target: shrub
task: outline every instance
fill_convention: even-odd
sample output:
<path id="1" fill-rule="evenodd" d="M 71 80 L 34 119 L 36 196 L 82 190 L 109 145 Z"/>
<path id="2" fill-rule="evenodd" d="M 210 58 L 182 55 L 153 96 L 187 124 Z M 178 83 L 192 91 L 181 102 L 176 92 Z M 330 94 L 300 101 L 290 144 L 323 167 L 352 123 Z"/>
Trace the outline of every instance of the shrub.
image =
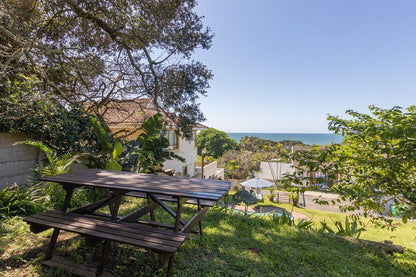
<path id="1" fill-rule="evenodd" d="M 44 197 L 41 190 L 38 186 L 32 186 L 20 187 L 15 185 L 13 186 L 4 188 L 0 193 L 0 217 L 4 219 L 5 218 L 15 216 L 25 216 L 37 213 L 45 209 L 44 201 Z"/>
<path id="2" fill-rule="evenodd" d="M 332 229 L 326 222 L 321 222 L 320 221 L 321 225 L 317 230 L 318 232 L 323 233 L 329 233 L 336 234 L 342 236 L 347 236 L 355 238 L 359 238 L 362 232 L 366 230 L 363 226 L 359 228 L 358 227 L 358 221 L 354 219 L 351 223 L 349 220 L 349 218 L 347 215 L 345 219 L 345 224 L 338 220 L 336 221 L 332 220 L 336 228 L 336 230 Z"/>

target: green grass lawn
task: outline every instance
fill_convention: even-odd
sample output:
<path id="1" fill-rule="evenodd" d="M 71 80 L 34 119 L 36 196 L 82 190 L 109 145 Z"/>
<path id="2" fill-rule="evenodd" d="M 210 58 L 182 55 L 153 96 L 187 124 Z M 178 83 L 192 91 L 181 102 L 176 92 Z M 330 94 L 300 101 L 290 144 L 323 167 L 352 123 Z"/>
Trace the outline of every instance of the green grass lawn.
<path id="1" fill-rule="evenodd" d="M 408 222 L 406 224 L 399 220 L 393 221 L 394 230 L 380 227 L 370 223 L 365 226 L 366 231 L 362 232 L 360 238 L 369 240 L 378 241 L 390 240 L 394 243 L 412 249 L 416 251 L 416 222 Z M 339 220 L 344 223 L 345 219 L 345 214 L 322 211 L 306 209 L 299 207 L 295 207 L 290 204 L 277 203 L 273 203 L 267 200 L 263 203 L 259 203 L 259 205 L 272 206 L 283 208 L 289 211 L 292 210 L 304 214 L 314 221 L 316 227 L 320 221 L 324 221 L 332 225 L 333 225 L 331 220 Z M 368 222 L 368 220 L 363 219 L 364 222 Z"/>
<path id="2" fill-rule="evenodd" d="M 337 238 L 333 238 L 311 231 L 306 231 L 284 226 L 276 229 L 267 218 L 254 218 L 226 213 L 219 208 L 212 208 L 204 218 L 204 237 L 193 235 L 185 243 L 176 257 L 174 272 L 175 276 L 416 276 L 416 252 L 407 248 L 404 254 L 389 255 L 380 250 L 351 243 Z M 40 263 L 44 257 L 43 251 L 47 245 L 51 230 L 36 235 L 30 232 L 28 226 L 19 218 L 3 221 L 0 231 L 0 276 L 64 276 L 68 274 L 57 269 L 43 268 Z M 160 266 L 156 254 L 130 246 L 117 244 L 113 246 L 111 256 L 105 269 L 117 276 L 165 276 L 165 267 Z M 79 263 L 94 263 L 99 248 L 88 249 L 81 237 L 66 232 L 57 247 L 57 253 Z M 323 213 L 299 209 L 299 211 L 317 220 L 325 217 Z M 136 205 L 137 201 L 130 201 L 123 205 L 122 213 L 126 213 Z M 189 218 L 192 214 L 194 208 L 186 207 L 184 214 Z M 161 214 L 160 209 L 155 216 L 172 222 L 172 219 Z"/>

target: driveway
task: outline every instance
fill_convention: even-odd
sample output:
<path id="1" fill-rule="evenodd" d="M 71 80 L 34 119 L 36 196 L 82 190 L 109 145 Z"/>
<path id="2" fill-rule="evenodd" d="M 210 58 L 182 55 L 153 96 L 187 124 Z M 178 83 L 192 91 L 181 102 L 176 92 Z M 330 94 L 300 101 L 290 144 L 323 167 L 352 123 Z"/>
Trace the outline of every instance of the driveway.
<path id="1" fill-rule="evenodd" d="M 336 201 L 338 199 L 338 195 L 336 194 L 317 191 L 306 191 L 304 194 L 305 208 L 314 210 L 318 210 L 331 212 L 335 212 L 342 213 L 338 207 L 339 203 L 336 203 L 336 206 L 332 205 L 332 201 Z M 289 193 L 286 191 L 278 191 L 280 200 L 281 203 L 289 202 Z M 315 203 L 314 199 L 318 199 L 329 202 L 329 205 L 320 205 Z M 301 194 L 299 201 L 302 207 L 303 205 L 303 199 Z M 264 190 L 265 196 L 270 191 Z M 348 203 L 343 201 L 340 203 Z"/>

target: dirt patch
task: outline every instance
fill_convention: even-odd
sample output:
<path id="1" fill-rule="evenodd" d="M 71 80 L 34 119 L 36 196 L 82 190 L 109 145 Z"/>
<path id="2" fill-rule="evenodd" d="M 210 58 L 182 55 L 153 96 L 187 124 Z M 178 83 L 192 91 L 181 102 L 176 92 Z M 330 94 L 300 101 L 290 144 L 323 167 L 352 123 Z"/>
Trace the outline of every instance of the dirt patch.
<path id="1" fill-rule="evenodd" d="M 248 250 L 252 253 L 256 255 L 259 255 L 261 251 L 260 249 L 256 248 L 248 248 Z"/>

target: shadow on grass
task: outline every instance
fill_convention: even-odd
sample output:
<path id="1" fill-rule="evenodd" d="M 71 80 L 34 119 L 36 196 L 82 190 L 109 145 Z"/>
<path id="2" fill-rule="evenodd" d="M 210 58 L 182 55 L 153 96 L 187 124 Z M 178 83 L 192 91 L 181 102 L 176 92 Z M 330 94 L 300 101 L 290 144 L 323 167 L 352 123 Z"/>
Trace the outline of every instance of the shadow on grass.
<path id="1" fill-rule="evenodd" d="M 303 231 L 295 228 L 283 226 L 278 229 L 269 219 L 226 214 L 218 209 L 211 209 L 203 220 L 204 230 L 204 236 L 191 235 L 177 255 L 174 270 L 175 276 L 416 276 L 416 269 L 414 265 L 415 253 L 393 256 L 372 248 L 352 244 L 346 241 L 332 238 L 310 231 Z M 106 270 L 117 276 L 164 276 L 166 267 L 161 265 L 156 254 L 133 246 L 117 244 L 113 244 L 111 254 L 106 265 Z M 79 263 L 96 264 L 99 247 L 91 248 L 86 245 L 82 237 L 77 237 L 59 242 L 56 253 Z M 9 267 L 15 270 L 26 265 L 30 260 L 39 275 L 44 276 L 59 276 L 59 271 L 40 267 L 39 263 L 43 259 L 42 252 L 47 248 L 47 242 L 43 242 L 40 246 L 20 253 L 21 258 L 11 257 L 0 262 L 2 268 Z M 169 221 L 173 219 L 158 209 L 156 215 L 157 219 Z M 185 217 L 190 218 L 195 211 L 193 207 L 186 207 L 184 211 Z"/>

